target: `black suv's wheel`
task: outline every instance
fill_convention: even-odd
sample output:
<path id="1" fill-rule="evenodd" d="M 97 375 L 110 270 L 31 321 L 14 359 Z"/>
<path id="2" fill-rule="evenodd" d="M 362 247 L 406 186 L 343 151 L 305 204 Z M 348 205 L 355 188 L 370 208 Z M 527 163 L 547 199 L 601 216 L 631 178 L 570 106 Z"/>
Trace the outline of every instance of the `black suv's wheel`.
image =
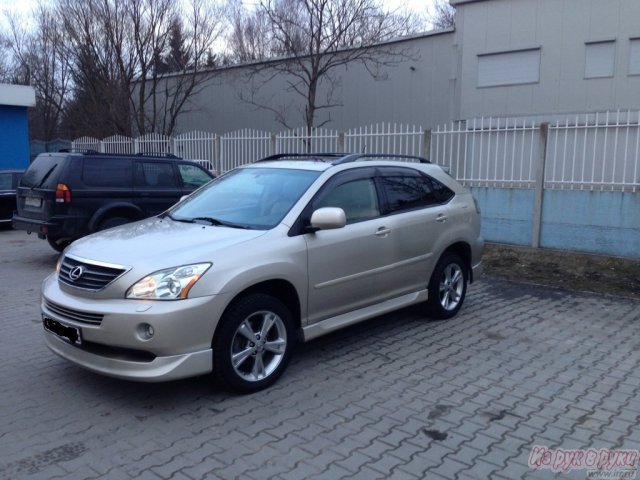
<path id="1" fill-rule="evenodd" d="M 99 225 L 99 231 L 104 230 L 125 224 L 133 221 L 132 219 L 125 217 L 116 216 L 110 217 L 102 221 Z"/>
<path id="2" fill-rule="evenodd" d="M 461 309 L 466 294 L 468 273 L 465 264 L 457 254 L 451 253 L 445 253 L 440 259 L 435 268 L 428 287 L 429 292 L 428 305 L 429 312 L 432 317 L 440 319 L 447 319 L 452 317 Z"/>
<path id="3" fill-rule="evenodd" d="M 47 240 L 50 246 L 58 252 L 62 252 L 66 247 L 72 243 L 72 239 L 65 237 L 55 237 L 47 236 Z"/>
<path id="4" fill-rule="evenodd" d="M 230 306 L 221 319 L 221 323 L 212 343 L 213 353 L 213 370 L 216 377 L 234 390 L 244 393 L 254 392 L 272 385 L 284 371 L 290 359 L 293 345 L 295 341 L 292 315 L 284 304 L 275 298 L 264 294 L 251 294 L 240 299 Z"/>

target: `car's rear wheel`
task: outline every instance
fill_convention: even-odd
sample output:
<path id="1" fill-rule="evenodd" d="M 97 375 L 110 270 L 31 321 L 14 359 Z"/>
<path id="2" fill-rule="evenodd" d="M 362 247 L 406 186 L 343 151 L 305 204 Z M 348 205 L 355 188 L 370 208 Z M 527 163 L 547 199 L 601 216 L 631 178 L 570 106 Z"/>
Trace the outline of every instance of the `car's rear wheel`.
<path id="1" fill-rule="evenodd" d="M 275 298 L 265 294 L 250 294 L 233 303 L 223 315 L 219 329 L 212 342 L 214 375 L 231 388 L 242 393 L 249 393 L 263 389 L 273 384 L 284 371 L 290 359 L 292 348 L 295 341 L 292 315 L 284 304 Z"/>
<path id="2" fill-rule="evenodd" d="M 428 287 L 429 291 L 428 306 L 429 312 L 432 317 L 440 319 L 445 319 L 453 317 L 461 308 L 466 295 L 468 273 L 464 263 L 460 256 L 454 253 L 445 253 L 440 259 L 435 268 Z"/>
<path id="3" fill-rule="evenodd" d="M 114 217 L 110 217 L 102 221 L 99 226 L 99 230 L 104 230 L 132 222 L 133 220 L 127 217 L 115 216 Z"/>
<path id="4" fill-rule="evenodd" d="M 55 237 L 47 236 L 47 241 L 52 248 L 61 253 L 66 247 L 72 243 L 72 239 L 67 237 Z"/>

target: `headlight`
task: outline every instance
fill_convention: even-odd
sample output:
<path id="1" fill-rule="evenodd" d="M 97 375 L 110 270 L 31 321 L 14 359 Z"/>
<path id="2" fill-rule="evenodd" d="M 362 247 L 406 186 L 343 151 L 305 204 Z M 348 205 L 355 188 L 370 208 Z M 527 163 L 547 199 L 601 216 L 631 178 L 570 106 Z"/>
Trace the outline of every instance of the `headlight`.
<path id="1" fill-rule="evenodd" d="M 145 277 L 137 282 L 129 288 L 126 294 L 126 298 L 141 299 L 168 300 L 183 299 L 187 297 L 189 291 L 199 279 L 210 267 L 212 263 L 202 263 L 171 268 L 155 272 Z"/>

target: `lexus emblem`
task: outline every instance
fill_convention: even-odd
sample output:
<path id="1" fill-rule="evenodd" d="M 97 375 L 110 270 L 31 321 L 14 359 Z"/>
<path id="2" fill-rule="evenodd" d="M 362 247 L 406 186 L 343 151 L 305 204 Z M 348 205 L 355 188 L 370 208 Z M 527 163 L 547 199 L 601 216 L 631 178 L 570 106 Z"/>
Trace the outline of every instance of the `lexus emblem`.
<path id="1" fill-rule="evenodd" d="M 84 271 L 83 267 L 81 266 L 76 266 L 71 269 L 69 273 L 69 277 L 72 281 L 76 281 L 77 280 L 83 275 Z"/>

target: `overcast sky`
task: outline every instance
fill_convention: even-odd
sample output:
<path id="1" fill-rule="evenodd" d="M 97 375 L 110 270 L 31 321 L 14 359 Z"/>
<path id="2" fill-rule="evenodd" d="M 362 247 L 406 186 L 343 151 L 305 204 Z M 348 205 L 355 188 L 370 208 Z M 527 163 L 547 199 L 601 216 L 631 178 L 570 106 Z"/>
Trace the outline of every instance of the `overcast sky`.
<path id="1" fill-rule="evenodd" d="M 379 0 L 383 6 L 392 11 L 396 10 L 400 12 L 404 10 L 408 10 L 424 18 L 427 17 L 428 13 L 433 11 L 433 0 Z M 38 0 L 0 0 L 0 29 L 5 30 L 8 26 L 5 17 L 6 12 L 14 13 L 24 18 L 28 18 L 31 12 L 38 2 Z M 257 4 L 260 0 L 242 0 L 246 5 Z M 42 0 L 47 4 L 51 0 Z"/>

